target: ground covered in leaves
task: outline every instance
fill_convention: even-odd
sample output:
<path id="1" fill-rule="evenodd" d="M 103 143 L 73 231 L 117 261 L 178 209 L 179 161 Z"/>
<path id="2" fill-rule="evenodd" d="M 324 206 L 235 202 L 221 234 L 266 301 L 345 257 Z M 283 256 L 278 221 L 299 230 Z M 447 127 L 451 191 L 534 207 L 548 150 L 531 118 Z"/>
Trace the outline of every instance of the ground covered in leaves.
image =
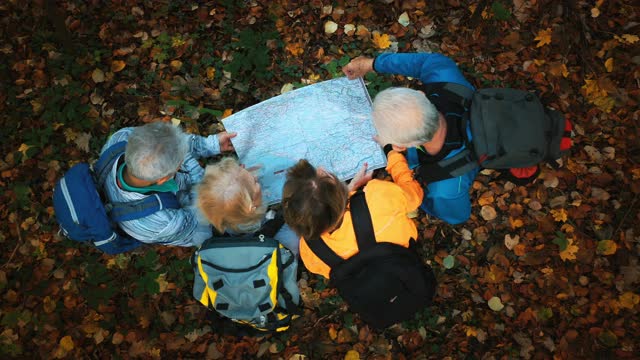
<path id="1" fill-rule="evenodd" d="M 638 195 L 640 191 L 640 146 L 638 4 L 632 1 L 520 0 L 356 1 L 257 1 L 11 0 L 0 3 L 0 108 L 2 148 L 0 163 L 0 296 L 0 352 L 3 358 L 128 358 L 289 359 L 594 358 L 636 358 L 640 352 L 640 226 Z M 388 52 L 438 51 L 453 58 L 476 87 L 514 87 L 536 90 L 546 103 L 566 113 L 576 126 L 575 147 L 561 169 L 545 168 L 537 182 L 520 188 L 487 171 L 479 175 L 472 188 L 473 215 L 467 223 L 453 227 L 419 214 L 421 252 L 434 269 L 440 282 L 434 304 L 411 321 L 381 332 L 372 331 L 350 312 L 321 278 L 302 272 L 300 284 L 305 304 L 304 314 L 286 334 L 242 337 L 224 333 L 220 325 L 207 319 L 205 309 L 191 298 L 192 273 L 188 260 L 192 249 L 148 247 L 136 253 L 111 257 L 59 237 L 51 203 L 53 183 L 75 162 L 94 160 L 107 135 L 120 128 L 160 119 L 179 121 L 191 132 L 206 134 L 221 131 L 220 118 L 287 90 L 340 75 L 340 67 L 354 57 Z M 392 84 L 406 84 L 410 79 L 372 75 L 366 79 L 371 95 Z"/>

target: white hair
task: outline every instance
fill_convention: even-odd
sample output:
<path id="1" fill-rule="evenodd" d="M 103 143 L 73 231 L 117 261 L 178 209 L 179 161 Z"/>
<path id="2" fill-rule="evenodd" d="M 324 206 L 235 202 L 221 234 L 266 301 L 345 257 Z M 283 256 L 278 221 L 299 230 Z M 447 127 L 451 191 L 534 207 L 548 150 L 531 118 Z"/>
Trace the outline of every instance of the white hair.
<path id="1" fill-rule="evenodd" d="M 422 92 L 408 88 L 397 87 L 387 89 L 378 93 L 373 102 L 373 121 L 381 144 L 390 144 L 407 147 L 413 147 L 431 141 L 439 126 L 439 118 L 438 111 Z"/>
<path id="2" fill-rule="evenodd" d="M 125 159 L 128 171 L 135 177 L 143 180 L 154 181 L 175 173 L 184 160 L 189 150 L 189 141 L 187 136 L 183 133 L 181 129 L 165 122 L 155 122 L 134 128 L 127 141 L 125 152 Z"/>

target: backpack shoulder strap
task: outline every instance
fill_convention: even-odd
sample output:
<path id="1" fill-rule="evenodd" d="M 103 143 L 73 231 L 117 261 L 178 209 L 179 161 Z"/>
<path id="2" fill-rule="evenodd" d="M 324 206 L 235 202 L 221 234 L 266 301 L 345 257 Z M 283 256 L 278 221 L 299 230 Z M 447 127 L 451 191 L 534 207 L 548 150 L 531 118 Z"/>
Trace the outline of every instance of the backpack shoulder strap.
<path id="1" fill-rule="evenodd" d="M 306 243 L 313 253 L 331 268 L 333 268 L 341 263 L 345 260 L 336 254 L 324 241 L 321 237 L 317 237 L 317 238 L 309 240 L 305 239 Z"/>
<path id="2" fill-rule="evenodd" d="M 450 158 L 440 160 L 439 162 L 422 164 L 416 168 L 416 172 L 420 181 L 429 183 L 460 176 L 480 166 L 479 165 L 474 153 L 467 146 L 465 149 Z"/>
<path id="3" fill-rule="evenodd" d="M 373 246 L 377 243 L 376 240 L 371 217 L 369 209 L 366 200 L 364 191 L 360 188 L 350 199 L 350 207 L 353 225 L 357 243 L 359 251 Z"/>
<path id="4" fill-rule="evenodd" d="M 113 166 L 114 162 L 118 160 L 125 152 L 127 141 L 122 141 L 112 145 L 104 151 L 94 165 L 93 168 L 96 174 L 97 180 L 97 184 L 99 189 L 103 189 L 106 180 Z"/>
<path id="5" fill-rule="evenodd" d="M 118 222 L 138 219 L 145 217 L 163 209 L 178 209 L 181 207 L 175 195 L 169 192 L 159 192 L 138 200 L 129 202 L 115 202 L 109 204 L 109 216 L 113 221 Z M 96 176 L 98 191 L 102 190 L 114 164 L 125 152 L 127 141 L 121 141 L 112 145 L 104 151 L 94 165 L 94 169 Z"/>
<path id="6" fill-rule="evenodd" d="M 275 236 L 285 223 L 283 215 L 281 211 L 270 210 L 267 214 L 267 218 L 269 215 L 269 213 L 274 213 L 273 217 L 266 221 L 261 227 L 255 234 L 262 234 L 268 237 L 274 238 Z"/>
<path id="7" fill-rule="evenodd" d="M 366 202 L 364 190 L 360 189 L 350 198 L 350 207 L 353 225 L 357 243 L 358 249 L 363 250 L 376 244 L 375 235 L 369 210 Z M 330 267 L 332 268 L 346 260 L 336 254 L 324 241 L 320 236 L 318 238 L 305 241 L 314 254 L 317 256 Z"/>
<path id="8" fill-rule="evenodd" d="M 449 82 L 436 82 L 432 83 L 424 84 L 424 88 L 425 92 L 428 97 L 434 94 L 447 96 L 448 100 L 462 106 L 466 109 L 469 109 L 473 95 L 475 91 L 463 85 Z"/>
<path id="9" fill-rule="evenodd" d="M 145 217 L 163 209 L 179 209 L 181 207 L 175 195 L 170 192 L 158 192 L 160 193 L 155 193 L 136 201 L 126 202 L 111 203 L 111 209 L 109 213 L 110 218 L 114 221 L 119 222 L 138 219 Z"/>

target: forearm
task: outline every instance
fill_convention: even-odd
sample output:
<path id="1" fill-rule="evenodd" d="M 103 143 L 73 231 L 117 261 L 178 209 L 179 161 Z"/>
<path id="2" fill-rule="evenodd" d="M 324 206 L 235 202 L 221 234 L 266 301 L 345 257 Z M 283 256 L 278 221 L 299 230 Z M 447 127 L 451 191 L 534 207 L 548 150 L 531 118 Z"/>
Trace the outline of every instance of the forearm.
<path id="1" fill-rule="evenodd" d="M 409 168 L 405 157 L 401 154 L 395 151 L 391 151 L 388 155 L 388 161 L 386 170 L 389 172 L 394 182 L 403 189 L 407 202 L 408 210 L 411 211 L 419 207 L 423 198 L 424 192 L 419 182 L 414 179 L 412 171 Z"/>
<path id="2" fill-rule="evenodd" d="M 375 60 L 373 65 L 375 71 L 380 73 L 397 74 L 419 79 L 422 83 L 445 82 L 451 82 L 461 84 L 473 89 L 473 86 L 466 80 L 453 60 L 441 54 L 433 53 L 390 53 L 378 55 Z"/>
<path id="3" fill-rule="evenodd" d="M 201 136 L 192 134 L 188 134 L 190 146 L 190 152 L 194 158 L 198 159 L 201 158 L 205 158 L 220 154 L 220 144 L 217 135 L 210 135 L 206 137 Z"/>

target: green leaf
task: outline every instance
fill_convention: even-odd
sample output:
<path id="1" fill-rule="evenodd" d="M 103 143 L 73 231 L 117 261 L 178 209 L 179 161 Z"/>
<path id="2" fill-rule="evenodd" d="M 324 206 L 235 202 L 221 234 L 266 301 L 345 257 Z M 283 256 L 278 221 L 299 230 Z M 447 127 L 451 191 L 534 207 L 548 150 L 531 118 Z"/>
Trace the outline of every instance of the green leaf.
<path id="1" fill-rule="evenodd" d="M 443 265 L 446 269 L 450 269 L 454 267 L 455 263 L 455 258 L 451 255 L 447 255 L 443 260 Z"/>
<path id="2" fill-rule="evenodd" d="M 539 309 L 537 314 L 538 318 L 544 321 L 551 319 L 553 316 L 553 311 L 552 309 L 547 307 L 542 307 L 544 308 Z"/>
<path id="3" fill-rule="evenodd" d="M 134 296 L 139 297 L 145 294 L 152 295 L 159 293 L 160 288 L 158 283 L 156 280 L 160 273 L 151 271 L 152 272 L 147 272 L 135 282 L 136 286 L 133 292 Z"/>
<path id="4" fill-rule="evenodd" d="M 559 246 L 559 250 L 562 251 L 566 250 L 566 249 L 568 245 L 568 241 L 566 238 L 565 234 L 561 232 L 556 232 L 556 237 L 552 242 L 557 245 Z"/>
<path id="5" fill-rule="evenodd" d="M 605 329 L 598 335 L 598 339 L 601 343 L 607 347 L 612 348 L 616 346 L 617 344 L 617 336 L 612 331 Z"/>
<path id="6" fill-rule="evenodd" d="M 511 15 L 510 11 L 507 9 L 505 7 L 501 2 L 496 1 L 494 2 L 493 2 L 491 6 L 491 10 L 495 16 L 495 19 L 504 21 L 509 19 Z"/>
<path id="7" fill-rule="evenodd" d="M 149 250 L 144 256 L 137 259 L 135 263 L 135 268 L 137 269 L 150 270 L 154 268 L 158 263 L 158 253 L 153 250 Z"/>

